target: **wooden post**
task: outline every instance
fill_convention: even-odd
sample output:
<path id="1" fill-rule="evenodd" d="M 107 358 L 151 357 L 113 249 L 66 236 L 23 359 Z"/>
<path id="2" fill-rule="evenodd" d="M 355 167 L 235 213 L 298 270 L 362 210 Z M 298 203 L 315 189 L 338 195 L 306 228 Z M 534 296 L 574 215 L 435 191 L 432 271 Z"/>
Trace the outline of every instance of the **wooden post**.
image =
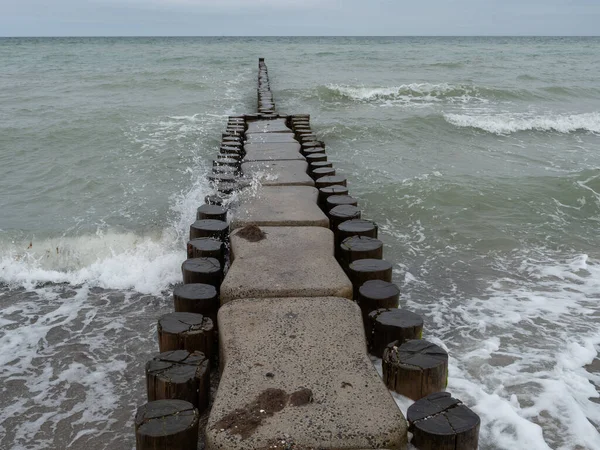
<path id="1" fill-rule="evenodd" d="M 213 321 L 213 326 L 217 326 L 217 313 L 220 306 L 217 289 L 211 285 L 200 283 L 178 285 L 173 292 L 174 311 L 179 312 L 186 312 L 200 314 L 207 316 Z"/>
<path id="2" fill-rule="evenodd" d="M 235 175 L 239 174 L 239 171 L 237 167 L 224 165 L 214 165 L 212 169 L 212 172 L 216 174 L 222 174 Z"/>
<path id="3" fill-rule="evenodd" d="M 448 354 L 444 349 L 428 341 L 419 339 L 406 341 L 402 345 L 397 341 L 390 343 L 384 351 L 382 361 L 383 379 L 387 387 L 398 393 L 414 400 L 418 400 L 430 394 L 442 391 L 446 388 L 448 373 Z"/>
<path id="4" fill-rule="evenodd" d="M 231 194 L 239 189 L 238 183 L 234 182 L 221 182 L 216 185 L 217 190 L 221 193 L 227 195 Z"/>
<path id="5" fill-rule="evenodd" d="M 359 259 L 361 260 L 356 260 L 349 264 L 348 269 L 348 275 L 353 285 L 354 291 L 354 299 L 358 299 L 358 290 L 363 283 L 369 280 L 382 280 L 391 282 L 392 276 L 392 265 L 388 261 L 376 259 Z"/>
<path id="6" fill-rule="evenodd" d="M 309 154 L 304 157 L 309 164 L 313 162 L 327 161 L 327 155 L 324 153 L 312 153 L 314 154 Z"/>
<path id="7" fill-rule="evenodd" d="M 399 300 L 400 290 L 396 284 L 381 280 L 369 280 L 362 285 L 359 289 L 357 303 L 361 309 L 365 329 L 369 341 L 372 330 L 368 316 L 373 311 L 380 309 L 397 309 L 399 305 Z M 363 240 L 367 239 L 371 240 L 373 238 L 359 237 L 354 237 L 346 239 L 341 247 L 350 240 Z M 420 335 L 411 337 L 411 339 L 420 338 Z M 355 257 L 351 253 L 349 257 Z M 397 339 L 393 338 L 390 342 Z M 374 240 L 380 242 L 382 241 Z"/>
<path id="8" fill-rule="evenodd" d="M 225 221 L 210 219 L 204 219 L 200 220 L 196 220 L 190 227 L 190 240 L 203 237 L 212 237 L 222 241 L 226 241 L 229 235 L 229 225 Z"/>
<path id="9" fill-rule="evenodd" d="M 368 325 L 366 328 L 369 350 L 370 353 L 378 357 L 382 357 L 384 350 L 390 342 L 398 341 L 400 345 L 406 341 L 411 340 L 421 339 L 423 328 L 423 321 L 422 317 L 408 310 L 393 308 L 384 308 L 371 311 L 368 315 Z"/>
<path id="10" fill-rule="evenodd" d="M 325 149 L 319 146 L 317 147 L 313 147 L 304 149 L 301 151 L 302 155 L 306 157 L 307 156 L 310 154 L 325 154 Z"/>
<path id="11" fill-rule="evenodd" d="M 217 205 L 204 204 L 197 209 L 197 220 L 211 219 L 214 220 L 226 221 L 227 214 L 227 210 L 221 206 Z"/>
<path id="12" fill-rule="evenodd" d="M 331 186 L 336 185 L 346 186 L 347 184 L 346 178 L 342 176 L 336 175 L 334 176 L 327 176 L 319 178 L 315 180 L 315 187 L 318 189 Z"/>
<path id="13" fill-rule="evenodd" d="M 218 291 L 223 278 L 223 270 L 219 261 L 215 258 L 201 257 L 188 259 L 182 263 L 182 272 L 184 284 L 199 283 L 208 284 L 214 286 Z"/>
<path id="14" fill-rule="evenodd" d="M 336 173 L 335 169 L 332 167 L 321 167 L 313 170 L 310 175 L 313 179 L 317 179 L 322 177 L 327 176 L 335 175 Z"/>
<path id="15" fill-rule="evenodd" d="M 335 186 L 330 186 L 319 189 L 318 200 L 318 204 L 323 209 L 326 203 L 326 199 L 330 196 L 335 195 L 348 195 L 348 189 L 346 186 L 338 185 L 333 185 Z"/>
<path id="16" fill-rule="evenodd" d="M 236 179 L 237 178 L 233 175 L 229 174 L 219 174 L 213 173 L 208 175 L 208 180 L 213 183 L 235 183 Z"/>
<path id="17" fill-rule="evenodd" d="M 355 219 L 360 219 L 361 215 L 361 211 L 358 207 L 350 205 L 340 205 L 331 209 L 327 214 L 330 220 L 330 227 L 332 230 L 337 228 L 339 224 L 345 221 Z"/>
<path id="18" fill-rule="evenodd" d="M 197 313 L 176 312 L 163 315 L 159 318 L 157 328 L 160 353 L 173 350 L 186 350 L 189 352 L 199 351 L 205 354 L 208 358 L 212 360 L 215 338 L 213 321 L 208 317 Z"/>
<path id="19" fill-rule="evenodd" d="M 344 205 L 348 205 L 357 206 L 358 202 L 354 197 L 347 195 L 334 195 L 327 197 L 325 204 L 325 210 L 328 211 L 337 206 Z"/>
<path id="20" fill-rule="evenodd" d="M 148 401 L 171 399 L 185 400 L 193 404 L 201 414 L 208 407 L 210 391 L 210 374 L 209 361 L 202 352 L 195 352 L 191 353 L 185 350 L 162 352 L 146 363 L 146 378 Z"/>
<path id="21" fill-rule="evenodd" d="M 342 241 L 347 238 L 353 236 L 365 236 L 373 238 L 378 238 L 378 227 L 374 222 L 362 219 L 354 219 L 342 223 L 338 226 L 337 230 L 333 230 L 336 236 L 336 241 L 341 244 Z"/>
<path id="22" fill-rule="evenodd" d="M 427 396 L 417 401 L 408 408 L 407 417 L 409 424 L 409 431 L 414 435 L 411 444 L 421 450 L 477 450 L 481 418 L 459 400 L 452 397 L 450 393 L 438 392 Z"/>
<path id="23" fill-rule="evenodd" d="M 364 236 L 352 236 L 347 238 L 340 244 L 339 253 L 339 263 L 346 272 L 350 264 L 355 261 L 361 259 L 382 259 L 383 253 L 383 242 L 377 239 Z"/>
<path id="24" fill-rule="evenodd" d="M 214 194 L 209 195 L 205 196 L 205 201 L 207 204 L 216 205 L 221 205 L 223 204 L 225 200 L 222 196 Z"/>
<path id="25" fill-rule="evenodd" d="M 213 238 L 199 238 L 188 241 L 187 246 L 187 253 L 188 259 L 205 257 L 217 259 L 220 263 L 222 268 L 224 267 L 225 259 L 225 244 L 220 240 Z"/>
<path id="26" fill-rule="evenodd" d="M 136 450 L 184 450 L 195 449 L 197 446 L 199 426 L 199 413 L 190 402 L 180 400 L 157 400 L 146 404 L 138 408 L 135 419 L 136 443 Z"/>
<path id="27" fill-rule="evenodd" d="M 327 161 L 314 161 L 316 162 L 311 162 L 309 163 L 308 174 L 313 178 L 314 178 L 312 175 L 315 169 L 327 167 L 333 167 L 331 162 Z"/>
<path id="28" fill-rule="evenodd" d="M 320 148 L 318 149 L 323 149 L 322 151 L 324 154 L 325 150 L 325 146 L 323 142 L 321 141 L 311 140 L 307 140 L 304 136 L 304 140 L 301 145 L 302 149 L 303 152 L 307 152 L 307 154 L 310 149 Z"/>
<path id="29" fill-rule="evenodd" d="M 229 158 L 224 156 L 223 157 L 219 157 L 215 160 L 213 160 L 213 166 L 228 166 L 233 167 L 239 170 L 241 164 L 239 160 L 233 158 Z"/>

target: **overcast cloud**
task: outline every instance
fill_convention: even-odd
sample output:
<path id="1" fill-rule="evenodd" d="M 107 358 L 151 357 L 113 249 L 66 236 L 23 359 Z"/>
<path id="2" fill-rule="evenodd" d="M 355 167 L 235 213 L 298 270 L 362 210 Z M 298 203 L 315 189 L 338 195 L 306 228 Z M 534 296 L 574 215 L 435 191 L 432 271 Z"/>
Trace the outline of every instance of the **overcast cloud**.
<path id="1" fill-rule="evenodd" d="M 600 35 L 600 0 L 315 0 L 0 0 L 0 36 L 216 36 L 333 35 Z"/>

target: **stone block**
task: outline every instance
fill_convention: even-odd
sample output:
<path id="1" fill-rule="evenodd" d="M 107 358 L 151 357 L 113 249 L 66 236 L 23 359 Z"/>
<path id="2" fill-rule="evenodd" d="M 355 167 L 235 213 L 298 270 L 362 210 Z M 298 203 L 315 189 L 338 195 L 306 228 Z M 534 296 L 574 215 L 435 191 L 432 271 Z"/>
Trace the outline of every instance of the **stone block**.
<path id="1" fill-rule="evenodd" d="M 283 133 L 246 133 L 246 143 L 290 143 L 297 142 L 293 133 Z"/>
<path id="2" fill-rule="evenodd" d="M 246 154 L 243 160 L 247 162 L 260 161 L 285 160 L 305 160 L 304 156 L 300 153 L 301 145 L 292 141 L 288 143 L 270 143 L 248 144 L 243 145 Z"/>
<path id="3" fill-rule="evenodd" d="M 360 311 L 356 304 L 343 298 L 315 297 L 311 298 L 279 298 L 238 300 L 222 307 L 218 314 L 222 363 L 222 376 L 206 429 L 206 446 L 207 450 L 288 448 L 309 449 L 405 449 L 407 445 L 407 422 L 378 375 L 367 355 Z"/>
<path id="4" fill-rule="evenodd" d="M 333 234 L 328 228 L 299 226 L 295 227 L 260 227 L 264 234 L 261 240 L 248 240 L 242 228 L 235 230 L 231 235 L 231 250 L 232 264 L 221 286 L 221 304 L 242 298 L 333 296 L 352 299 L 353 291 L 350 281 L 333 256 Z"/>
<path id="5" fill-rule="evenodd" d="M 282 161 L 269 161 L 251 162 L 242 164 L 242 170 L 245 176 L 258 179 L 263 186 L 278 186 L 282 185 L 297 186 L 303 185 L 308 186 L 314 186 L 314 181 L 307 173 L 308 165 L 305 161 L 295 160 L 284 160 Z"/>
<path id="6" fill-rule="evenodd" d="M 249 224 L 255 224 L 261 226 L 306 226 L 329 227 L 329 220 L 317 204 L 318 190 L 310 186 L 262 186 L 256 193 L 248 192 L 240 199 L 240 206 L 233 212 L 230 225 L 232 229 L 242 227 Z"/>
<path id="7" fill-rule="evenodd" d="M 285 119 L 274 119 L 272 120 L 259 120 L 248 123 L 248 127 L 246 133 L 269 133 L 286 132 L 291 133 L 291 129 L 286 126 Z M 272 102 L 263 102 L 263 105 L 267 103 L 271 106 L 273 106 Z"/>

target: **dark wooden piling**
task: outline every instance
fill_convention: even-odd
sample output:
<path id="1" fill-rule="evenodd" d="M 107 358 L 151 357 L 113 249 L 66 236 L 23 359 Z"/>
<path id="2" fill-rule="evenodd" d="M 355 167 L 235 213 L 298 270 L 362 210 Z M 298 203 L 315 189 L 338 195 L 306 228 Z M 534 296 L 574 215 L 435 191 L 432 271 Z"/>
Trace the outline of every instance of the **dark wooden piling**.
<path id="1" fill-rule="evenodd" d="M 328 197 L 327 198 L 325 204 L 325 211 L 329 211 L 333 208 L 337 206 L 344 205 L 348 205 L 357 206 L 358 202 L 356 198 L 348 195 L 333 195 Z"/>
<path id="2" fill-rule="evenodd" d="M 229 158 L 224 156 L 222 157 L 218 157 L 217 159 L 213 160 L 213 166 L 228 166 L 233 167 L 239 170 L 241 164 L 239 160 L 234 158 Z"/>
<path id="3" fill-rule="evenodd" d="M 305 158 L 308 163 L 327 161 L 327 155 L 324 153 L 319 153 L 321 152 L 317 153 L 314 153 L 306 155 Z"/>
<path id="4" fill-rule="evenodd" d="M 210 372 L 209 361 L 202 352 L 195 352 L 191 353 L 185 350 L 162 352 L 146 363 L 146 378 L 148 401 L 168 399 L 177 399 L 191 402 L 201 414 L 208 406 L 210 389 Z"/>
<path id="5" fill-rule="evenodd" d="M 328 211 L 327 215 L 330 220 L 330 226 L 332 230 L 336 229 L 341 223 L 348 220 L 359 219 L 361 218 L 361 211 L 358 207 L 351 205 L 340 205 L 335 207 Z"/>
<path id="6" fill-rule="evenodd" d="M 159 318 L 157 327 L 158 335 L 159 349 L 161 353 L 174 350 L 186 350 L 189 352 L 199 351 L 203 353 L 211 360 L 213 354 L 215 338 L 213 321 L 208 317 L 201 314 L 182 312 L 175 312 L 163 315 Z"/>
<path id="7" fill-rule="evenodd" d="M 188 450 L 197 448 L 199 425 L 199 413 L 192 403 L 181 400 L 156 400 L 148 403 L 138 408 L 135 419 L 136 445 L 136 450 Z"/>
<path id="8" fill-rule="evenodd" d="M 402 344 L 397 341 L 390 343 L 384 351 L 382 359 L 383 379 L 387 387 L 398 393 L 414 400 L 418 400 L 430 394 L 442 391 L 446 388 L 448 373 L 448 353 L 440 347 L 425 340 L 408 340 Z"/>
<path id="9" fill-rule="evenodd" d="M 313 176 L 314 170 L 321 168 L 329 168 L 333 167 L 332 163 L 328 161 L 316 161 L 314 162 L 309 162 L 308 173 L 312 178 L 316 178 Z"/>
<path id="10" fill-rule="evenodd" d="M 202 283 L 195 283 L 191 284 L 180 285 L 175 288 L 173 292 L 174 311 L 179 312 L 186 312 L 200 314 L 208 317 L 213 321 L 213 325 L 216 326 L 217 313 L 220 306 L 217 288 L 211 285 Z"/>
<path id="11" fill-rule="evenodd" d="M 225 222 L 227 215 L 227 210 L 220 205 L 216 205 L 204 204 L 197 209 L 197 220 L 203 220 L 208 219 L 217 220 Z"/>
<path id="12" fill-rule="evenodd" d="M 318 199 L 318 203 L 323 210 L 325 205 L 328 197 L 334 195 L 348 195 L 348 189 L 346 186 L 338 185 L 329 186 L 325 187 L 319 189 Z"/>
<path id="13" fill-rule="evenodd" d="M 409 431 L 414 435 L 411 444 L 420 450 L 476 450 L 478 446 L 480 423 L 480 418 L 459 400 L 452 397 L 450 393 L 438 392 L 427 396 L 417 401 L 407 409 L 407 418 L 409 425 Z"/>
<path id="14" fill-rule="evenodd" d="M 362 285 L 359 289 L 357 303 L 361 309 L 363 320 L 367 334 L 370 340 L 371 328 L 368 316 L 370 313 L 379 309 L 394 309 L 398 308 L 400 291 L 399 287 L 394 283 L 381 280 L 369 280 Z M 356 236 L 348 239 L 355 239 L 362 240 L 366 239 L 370 240 L 373 238 L 357 237 Z M 420 338 L 420 335 L 411 338 Z M 343 242 L 342 248 L 345 246 Z"/>
<path id="15" fill-rule="evenodd" d="M 199 258 L 216 258 L 220 263 L 222 268 L 224 268 L 226 247 L 224 242 L 214 238 L 199 238 L 188 241 L 187 246 L 187 255 L 188 259 Z"/>
<path id="16" fill-rule="evenodd" d="M 332 186 L 336 185 L 347 186 L 347 181 L 345 177 L 337 175 L 333 176 L 327 176 L 319 178 L 315 180 L 315 186 L 319 189 L 326 187 Z"/>
<path id="17" fill-rule="evenodd" d="M 368 318 L 366 330 L 368 341 L 369 352 L 378 357 L 382 357 L 384 350 L 390 343 L 395 341 L 401 344 L 409 340 L 421 339 L 423 330 L 423 320 L 421 316 L 405 309 L 399 309 L 395 307 L 389 307 L 375 310 L 368 313 Z"/>
<path id="18" fill-rule="evenodd" d="M 382 259 L 383 255 L 383 243 L 377 239 L 364 236 L 352 236 L 347 238 L 340 244 L 338 261 L 345 270 L 348 270 L 348 266 L 354 261 L 362 259 Z"/>
<path id="19" fill-rule="evenodd" d="M 312 171 L 310 175 L 313 179 L 317 179 L 326 176 L 332 176 L 336 174 L 335 168 L 331 167 L 320 167 L 313 170 Z"/>
<path id="20" fill-rule="evenodd" d="M 187 259 L 187 260 L 182 263 L 182 274 L 184 284 L 200 283 L 212 285 L 218 290 L 223 279 L 223 269 L 219 260 L 215 258 L 205 257 Z"/>
<path id="21" fill-rule="evenodd" d="M 391 282 L 392 278 L 392 265 L 388 261 L 377 259 L 359 259 L 361 260 L 356 260 L 349 264 L 348 269 L 348 275 L 353 285 L 354 291 L 354 299 L 358 298 L 358 290 L 367 280 L 381 280 Z"/>
<path id="22" fill-rule="evenodd" d="M 222 241 L 226 241 L 229 234 L 229 226 L 227 222 L 219 220 L 209 219 L 204 219 L 200 220 L 196 220 L 190 227 L 190 240 L 205 237 L 210 237 L 218 239 Z"/>
<path id="23" fill-rule="evenodd" d="M 223 196 L 215 194 L 211 194 L 206 196 L 205 197 L 205 201 L 207 204 L 216 205 L 223 205 L 226 200 Z"/>

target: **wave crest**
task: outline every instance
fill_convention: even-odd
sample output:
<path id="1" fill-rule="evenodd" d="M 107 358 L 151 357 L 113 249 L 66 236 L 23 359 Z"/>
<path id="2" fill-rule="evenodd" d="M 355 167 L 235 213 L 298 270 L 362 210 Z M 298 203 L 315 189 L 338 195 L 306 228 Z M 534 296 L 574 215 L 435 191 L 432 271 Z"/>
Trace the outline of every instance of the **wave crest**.
<path id="1" fill-rule="evenodd" d="M 444 117 L 447 122 L 457 127 L 474 128 L 500 135 L 510 134 L 522 131 L 551 131 L 565 134 L 580 131 L 585 131 L 595 133 L 600 133 L 600 112 L 591 112 L 593 113 L 571 114 L 554 114 L 538 115 L 510 113 L 491 115 L 445 114 Z"/>
<path id="2" fill-rule="evenodd" d="M 456 86 L 445 83 L 438 84 L 424 83 L 413 83 L 396 86 L 388 87 L 375 87 L 340 85 L 332 84 L 324 87 L 324 92 L 337 97 L 358 101 L 387 100 L 396 100 L 408 97 L 417 98 L 440 98 L 461 97 L 467 95 L 473 96 L 477 94 L 476 89 L 468 86 Z"/>

